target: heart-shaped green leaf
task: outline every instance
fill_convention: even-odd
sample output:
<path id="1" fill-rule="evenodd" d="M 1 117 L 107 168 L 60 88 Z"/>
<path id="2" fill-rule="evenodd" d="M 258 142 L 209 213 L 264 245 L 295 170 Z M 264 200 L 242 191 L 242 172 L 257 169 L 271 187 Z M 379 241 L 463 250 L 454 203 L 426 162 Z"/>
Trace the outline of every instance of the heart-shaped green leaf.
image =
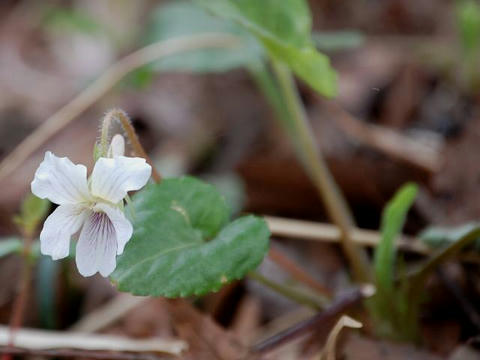
<path id="1" fill-rule="evenodd" d="M 131 213 L 134 226 L 134 233 L 123 254 L 118 259 L 117 267 L 111 278 L 121 291 L 131 292 L 136 295 L 147 295 L 171 297 L 198 295 L 217 290 L 225 283 L 241 278 L 260 263 L 268 250 L 269 230 L 264 220 L 254 216 L 245 216 L 227 224 L 229 210 L 224 200 L 214 187 L 191 177 L 163 180 L 161 184 L 150 185 L 135 195 L 132 203 L 126 211 Z"/>

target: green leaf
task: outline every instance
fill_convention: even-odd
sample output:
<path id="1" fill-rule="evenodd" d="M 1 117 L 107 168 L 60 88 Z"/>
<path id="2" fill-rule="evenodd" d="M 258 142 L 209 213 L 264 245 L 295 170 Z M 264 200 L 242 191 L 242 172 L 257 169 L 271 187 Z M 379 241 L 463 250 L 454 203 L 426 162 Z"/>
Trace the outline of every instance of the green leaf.
<path id="1" fill-rule="evenodd" d="M 223 195 L 230 210 L 230 214 L 235 215 L 241 212 L 244 207 L 246 199 L 245 186 L 241 178 L 237 175 L 233 173 L 225 173 L 227 174 L 220 175 L 216 174 L 211 176 L 208 176 L 204 179 L 210 183 L 215 186 L 218 192 Z"/>
<path id="2" fill-rule="evenodd" d="M 459 28 L 461 44 L 466 54 L 469 56 L 478 51 L 480 47 L 480 6 L 477 1 L 471 0 L 465 0 L 463 1 L 458 1 L 456 9 L 458 28 Z"/>
<path id="3" fill-rule="evenodd" d="M 204 33 L 224 33 L 238 36 L 242 43 L 236 47 L 220 49 L 205 49 L 192 51 L 184 54 L 171 56 L 155 63 L 152 68 L 161 71 L 168 71 L 172 70 L 202 72 L 222 72 L 245 66 L 262 60 L 263 50 L 254 37 L 237 24 L 212 16 L 193 3 L 185 1 L 176 1 L 158 7 L 154 12 L 146 34 L 146 43 L 152 43 L 166 40 L 181 36 L 192 35 L 198 35 Z"/>
<path id="4" fill-rule="evenodd" d="M 394 266 L 396 253 L 394 243 L 395 238 L 398 236 L 404 225 L 407 213 L 414 201 L 419 188 L 415 184 L 409 183 L 401 188 L 395 195 L 393 199 L 389 202 L 383 212 L 381 226 L 381 241 L 375 251 L 375 271 L 377 286 L 380 290 L 388 291 L 394 288 Z"/>
<path id="5" fill-rule="evenodd" d="M 45 218 L 49 211 L 50 207 L 50 202 L 46 199 L 41 199 L 32 194 L 29 194 L 22 203 L 20 214 L 14 218 L 17 224 L 21 226 L 26 233 L 31 235 L 36 229 L 40 222 Z"/>
<path id="6" fill-rule="evenodd" d="M 46 14 L 44 20 L 44 24 L 51 29 L 61 32 L 70 32 L 75 33 L 77 32 L 92 35 L 98 35 L 105 31 L 105 30 L 101 23 L 97 22 L 90 14 L 79 10 L 56 8 L 51 8 Z"/>
<path id="7" fill-rule="evenodd" d="M 335 71 L 331 67 L 328 57 L 318 52 L 313 45 L 311 38 L 311 16 L 306 0 L 261 0 L 194 0 L 217 15 L 236 22 L 240 24 L 253 33 L 262 43 L 272 57 L 288 64 L 295 74 L 317 91 L 326 96 L 335 96 L 337 91 L 337 80 Z"/>
<path id="8" fill-rule="evenodd" d="M 177 179 L 167 179 L 158 184 L 148 186 L 133 197 L 132 205 L 134 209 L 126 213 L 133 213 L 134 234 L 126 247 L 124 254 L 118 257 L 117 267 L 111 278 L 121 291 L 126 291 L 138 295 L 146 295 L 172 297 L 198 295 L 217 290 L 225 283 L 241 278 L 261 262 L 268 249 L 269 230 L 264 220 L 253 216 L 245 216 L 228 224 L 229 210 L 223 197 L 211 186 L 189 176 Z"/>
<path id="9" fill-rule="evenodd" d="M 313 33 L 313 40 L 317 48 L 323 51 L 332 52 L 346 50 L 356 48 L 360 46 L 364 43 L 365 38 L 361 33 L 354 31 L 344 31 L 326 32 L 322 31 L 321 33 Z"/>
<path id="10" fill-rule="evenodd" d="M 260 1 L 256 0 L 194 0 L 217 15 L 233 20 L 237 22 L 262 38 L 268 38 L 279 42 L 297 47 L 302 47 L 310 44 L 311 20 L 311 13 L 305 0 L 264 0 Z"/>
<path id="11" fill-rule="evenodd" d="M 6 239 L 1 239 L 0 242 L 0 258 L 11 254 L 14 253 L 21 251 L 21 250 L 23 246 L 21 240 L 17 238 L 8 238 Z"/>
<path id="12" fill-rule="evenodd" d="M 479 223 L 471 222 L 463 225 L 452 227 L 446 227 L 436 226 L 430 227 L 421 232 L 419 235 L 420 240 L 430 247 L 435 248 L 439 248 L 447 246 L 457 241 L 462 238 L 467 234 L 474 229 L 479 227 Z M 477 248 L 480 243 L 478 238 L 476 242 Z"/>
<path id="13" fill-rule="evenodd" d="M 38 313 L 42 327 L 49 329 L 55 329 L 57 322 L 57 315 L 56 296 L 58 283 L 59 263 L 47 256 L 43 256 L 39 258 L 36 270 L 35 290 L 38 309 Z"/>
<path id="14" fill-rule="evenodd" d="M 404 225 L 408 211 L 414 202 L 418 189 L 415 184 L 409 183 L 400 188 L 384 209 L 381 224 L 381 240 L 375 251 L 374 261 L 377 290 L 375 296 L 369 300 L 368 305 L 372 319 L 374 320 L 376 333 L 382 336 L 397 340 L 404 340 L 416 336 L 416 328 L 417 322 L 416 313 L 418 302 L 414 304 L 408 302 L 408 284 L 403 280 L 397 288 L 394 281 L 394 271 L 396 256 L 394 241 L 401 231 Z"/>

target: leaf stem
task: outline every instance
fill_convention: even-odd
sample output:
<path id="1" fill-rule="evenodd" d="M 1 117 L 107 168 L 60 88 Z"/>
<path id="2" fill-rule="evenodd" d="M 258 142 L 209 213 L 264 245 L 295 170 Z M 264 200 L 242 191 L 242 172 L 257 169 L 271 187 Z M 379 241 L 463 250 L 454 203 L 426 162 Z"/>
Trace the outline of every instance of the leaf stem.
<path id="1" fill-rule="evenodd" d="M 351 232 L 354 223 L 353 218 L 344 199 L 331 174 L 326 163 L 319 150 L 308 121 L 306 113 L 299 96 L 292 74 L 286 65 L 273 59 L 272 66 L 274 75 L 276 79 L 286 108 L 290 116 L 292 135 L 298 142 L 299 155 L 307 172 L 313 181 L 323 200 L 330 217 L 340 230 L 342 237 L 341 244 L 345 254 L 351 265 L 354 277 L 358 282 L 371 282 L 371 271 L 366 253 L 352 241 Z"/>
<path id="2" fill-rule="evenodd" d="M 315 297 L 279 283 L 278 283 L 267 278 L 254 270 L 247 275 L 252 279 L 268 287 L 274 291 L 293 301 L 297 303 L 308 307 L 316 311 L 323 309 L 325 305 L 324 301 L 319 297 Z"/>
<path id="3" fill-rule="evenodd" d="M 108 132 L 114 120 L 119 122 L 126 136 L 129 140 L 134 150 L 135 154 L 146 159 L 148 163 L 152 166 L 152 177 L 157 184 L 161 181 L 161 176 L 155 167 L 152 161 L 144 149 L 140 142 L 133 126 L 126 112 L 120 109 L 112 109 L 104 116 L 102 124 L 101 142 L 100 144 L 102 153 L 106 154 L 108 147 L 108 138 L 109 140 Z"/>

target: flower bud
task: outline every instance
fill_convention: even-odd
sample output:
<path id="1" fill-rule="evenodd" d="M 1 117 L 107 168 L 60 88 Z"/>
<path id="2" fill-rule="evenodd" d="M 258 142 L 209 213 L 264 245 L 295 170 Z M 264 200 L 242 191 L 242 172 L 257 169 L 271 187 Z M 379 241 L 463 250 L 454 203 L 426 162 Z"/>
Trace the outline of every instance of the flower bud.
<path id="1" fill-rule="evenodd" d="M 108 157 L 112 157 L 113 158 L 117 156 L 123 156 L 125 152 L 125 141 L 123 136 L 119 134 L 115 134 L 117 135 L 114 135 L 111 141 L 108 152 Z"/>

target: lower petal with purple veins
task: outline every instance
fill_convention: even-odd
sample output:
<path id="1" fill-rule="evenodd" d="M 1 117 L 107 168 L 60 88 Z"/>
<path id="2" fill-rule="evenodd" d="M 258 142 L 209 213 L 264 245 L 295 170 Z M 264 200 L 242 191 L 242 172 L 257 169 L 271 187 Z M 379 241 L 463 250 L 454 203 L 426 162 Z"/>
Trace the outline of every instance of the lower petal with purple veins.
<path id="1" fill-rule="evenodd" d="M 114 270 L 116 266 L 117 240 L 115 228 L 111 220 L 105 212 L 92 212 L 86 221 L 81 231 L 76 249 L 76 261 L 79 272 L 84 276 L 91 276 L 98 272 L 105 277 L 109 276 Z"/>

